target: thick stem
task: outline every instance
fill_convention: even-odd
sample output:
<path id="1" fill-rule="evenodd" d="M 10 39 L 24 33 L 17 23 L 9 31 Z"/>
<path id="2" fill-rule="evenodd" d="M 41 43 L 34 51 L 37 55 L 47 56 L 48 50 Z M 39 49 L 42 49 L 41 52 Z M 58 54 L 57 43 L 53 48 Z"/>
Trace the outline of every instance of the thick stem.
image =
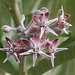
<path id="1" fill-rule="evenodd" d="M 16 27 L 20 25 L 21 25 L 20 22 L 20 13 L 18 5 L 19 4 L 15 1 L 17 0 L 13 0 L 13 1 L 12 5 L 5 4 L 11 15 L 14 21 Z"/>
<path id="2" fill-rule="evenodd" d="M 26 64 L 26 57 L 22 57 L 21 55 L 20 59 L 19 70 L 19 75 L 27 75 L 27 71 Z"/>
<path id="3" fill-rule="evenodd" d="M 23 66 L 24 60 L 25 59 L 21 56 L 20 55 L 20 59 L 19 68 L 19 75 L 24 75 L 24 71 L 23 68 L 24 64 Z"/>
<path id="4" fill-rule="evenodd" d="M 24 57 L 24 61 L 25 59 L 24 64 L 25 64 L 24 67 L 25 75 L 27 75 L 27 71 L 26 62 L 26 57 Z"/>

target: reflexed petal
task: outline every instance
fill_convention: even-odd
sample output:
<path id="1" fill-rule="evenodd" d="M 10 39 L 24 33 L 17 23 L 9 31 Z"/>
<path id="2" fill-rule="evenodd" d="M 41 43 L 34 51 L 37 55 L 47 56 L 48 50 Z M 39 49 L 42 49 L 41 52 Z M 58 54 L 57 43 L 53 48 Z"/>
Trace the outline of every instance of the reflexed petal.
<path id="1" fill-rule="evenodd" d="M 21 40 L 19 40 L 14 43 L 16 46 L 20 46 L 21 44 Z"/>
<path id="2" fill-rule="evenodd" d="M 54 58 L 55 58 L 53 53 L 51 53 L 51 59 L 52 67 L 54 67 Z"/>
<path id="3" fill-rule="evenodd" d="M 53 19 L 46 22 L 44 23 L 47 25 L 48 25 L 58 20 L 58 18 Z"/>
<path id="4" fill-rule="evenodd" d="M 26 47 L 31 48 L 33 47 L 30 41 L 26 39 L 22 39 L 22 41 Z"/>
<path id="5" fill-rule="evenodd" d="M 40 23 L 40 19 L 35 15 L 33 15 L 33 21 L 37 24 L 39 24 Z"/>
<path id="6" fill-rule="evenodd" d="M 40 49 L 39 54 L 47 58 L 51 57 L 52 56 L 48 55 L 42 51 Z"/>
<path id="7" fill-rule="evenodd" d="M 18 63 L 20 63 L 19 59 L 16 53 L 14 51 L 13 55 L 15 59 Z"/>
<path id="8" fill-rule="evenodd" d="M 41 40 L 45 40 L 45 33 L 44 31 L 42 38 L 41 36 Z"/>
<path id="9" fill-rule="evenodd" d="M 62 27 L 63 27 L 62 22 L 63 22 L 63 18 L 60 16 L 59 15 L 58 22 L 59 26 Z"/>
<path id="10" fill-rule="evenodd" d="M 25 55 L 25 56 L 29 55 L 33 53 L 33 49 L 29 50 L 26 52 L 21 53 L 20 55 Z"/>
<path id="11" fill-rule="evenodd" d="M 33 53 L 33 66 L 34 68 L 37 57 L 37 53 Z"/>
<path id="12" fill-rule="evenodd" d="M 12 54 L 13 53 L 8 53 L 8 54 L 6 58 L 3 62 L 4 63 L 7 61 Z"/>
<path id="13" fill-rule="evenodd" d="M 52 42 L 53 44 L 53 48 L 54 47 L 57 45 L 58 39 L 57 37 L 56 40 L 55 38 Z"/>
<path id="14" fill-rule="evenodd" d="M 31 29 L 28 33 L 29 34 L 34 34 L 38 32 L 39 30 L 40 32 L 40 27 L 35 27 Z"/>
<path id="15" fill-rule="evenodd" d="M 51 28 L 47 27 L 46 26 L 46 30 L 55 35 L 58 36 Z"/>
<path id="16" fill-rule="evenodd" d="M 41 27 L 40 39 L 41 39 L 45 31 L 45 28 L 43 27 Z"/>
<path id="17" fill-rule="evenodd" d="M 64 14 L 63 5 L 62 7 L 61 5 L 62 13 L 61 17 L 64 18 Z"/>
<path id="18" fill-rule="evenodd" d="M 71 16 L 68 14 L 64 14 L 65 21 L 66 20 Z"/>
<path id="19" fill-rule="evenodd" d="M 62 32 L 63 32 L 67 34 L 68 34 L 67 30 L 64 28 L 63 27 Z"/>
<path id="20" fill-rule="evenodd" d="M 36 34 L 33 38 L 33 40 L 36 46 L 38 47 L 40 42 L 39 34 L 37 37 Z"/>
<path id="21" fill-rule="evenodd" d="M 0 48 L 0 50 L 7 52 L 9 52 L 9 48 Z"/>
<path id="22" fill-rule="evenodd" d="M 67 48 L 56 48 L 56 51 L 53 53 L 56 53 L 60 51 L 67 50 L 69 49 Z"/>
<path id="23" fill-rule="evenodd" d="M 59 9 L 57 15 L 57 17 L 59 17 L 61 13 L 61 9 Z"/>
<path id="24" fill-rule="evenodd" d="M 13 41 L 7 37 L 5 37 L 8 45 L 10 47 L 12 47 Z"/>

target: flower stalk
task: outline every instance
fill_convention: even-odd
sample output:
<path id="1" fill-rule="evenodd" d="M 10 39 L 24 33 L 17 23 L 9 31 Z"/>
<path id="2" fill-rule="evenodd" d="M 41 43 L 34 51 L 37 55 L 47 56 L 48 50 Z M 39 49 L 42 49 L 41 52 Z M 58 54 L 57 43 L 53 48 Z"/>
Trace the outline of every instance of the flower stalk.
<path id="1" fill-rule="evenodd" d="M 13 0 L 13 1 L 12 5 L 5 4 L 12 17 L 14 21 L 16 27 L 20 25 L 21 25 L 20 20 L 20 11 L 18 6 L 18 2 L 17 4 L 16 0 Z"/>

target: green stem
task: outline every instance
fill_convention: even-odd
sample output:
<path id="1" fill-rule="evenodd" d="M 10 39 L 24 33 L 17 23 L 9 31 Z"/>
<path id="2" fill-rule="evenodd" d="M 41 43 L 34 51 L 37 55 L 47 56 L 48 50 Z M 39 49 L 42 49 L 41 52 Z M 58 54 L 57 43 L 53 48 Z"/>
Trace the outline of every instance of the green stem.
<path id="1" fill-rule="evenodd" d="M 24 59 L 21 55 L 20 57 L 20 61 L 19 68 L 19 75 L 24 75 L 24 73 L 23 70 L 24 72 L 23 67 Z"/>
<path id="2" fill-rule="evenodd" d="M 27 75 L 27 71 L 26 64 L 26 57 L 24 57 L 25 61 L 24 62 L 25 65 L 24 66 L 25 75 Z"/>
<path id="3" fill-rule="evenodd" d="M 6 6 L 12 17 L 14 21 L 16 27 L 20 25 L 21 25 L 20 22 L 20 11 L 18 5 L 19 4 L 15 1 L 17 0 L 13 0 L 13 1 L 12 5 L 7 4 L 5 3 Z"/>
<path id="4" fill-rule="evenodd" d="M 26 57 L 22 57 L 21 55 L 20 59 L 19 70 L 19 75 L 27 75 L 27 71 L 26 64 Z"/>

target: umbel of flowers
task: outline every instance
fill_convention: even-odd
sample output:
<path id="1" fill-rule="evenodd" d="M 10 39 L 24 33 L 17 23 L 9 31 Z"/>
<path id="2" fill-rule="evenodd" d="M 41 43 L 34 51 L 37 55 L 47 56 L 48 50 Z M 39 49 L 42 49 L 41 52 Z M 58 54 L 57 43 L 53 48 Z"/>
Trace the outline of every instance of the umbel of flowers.
<path id="1" fill-rule="evenodd" d="M 17 33 L 17 34 L 20 38 L 19 40 L 14 43 L 13 40 L 9 39 L 11 38 L 5 37 L 5 38 L 7 42 L 7 45 L 9 45 L 5 48 L 0 48 L 0 50 L 7 52 L 8 52 L 8 54 L 6 58 L 3 63 L 4 63 L 8 60 L 11 55 L 13 55 L 15 59 L 18 63 L 20 63 L 19 56 L 25 56 L 32 55 L 33 57 L 33 68 L 35 65 L 36 60 L 40 55 L 42 56 L 46 59 L 51 59 L 52 67 L 54 67 L 54 58 L 55 58 L 54 54 L 60 51 L 67 50 L 69 49 L 67 48 L 56 48 L 57 42 L 58 42 L 58 38 L 53 39 L 55 40 L 50 41 L 50 40 L 45 38 L 46 36 L 46 34 L 55 34 L 53 35 L 58 36 L 58 34 L 60 34 L 64 33 L 68 34 L 67 28 L 68 30 L 69 26 L 73 26 L 65 21 L 71 16 L 68 14 L 64 14 L 63 7 L 63 6 L 60 7 L 62 8 L 58 10 L 57 17 L 53 19 L 49 20 L 49 12 L 47 8 L 46 7 L 42 7 L 40 10 L 36 10 L 36 12 L 34 13 L 31 21 L 27 27 L 25 27 L 23 21 L 24 23 L 25 17 L 23 14 L 20 18 L 20 21 L 21 25 L 16 28 L 11 27 L 7 25 L 4 25 L 2 28 L 2 29 L 4 32 L 8 32 L 13 31 Z"/>

